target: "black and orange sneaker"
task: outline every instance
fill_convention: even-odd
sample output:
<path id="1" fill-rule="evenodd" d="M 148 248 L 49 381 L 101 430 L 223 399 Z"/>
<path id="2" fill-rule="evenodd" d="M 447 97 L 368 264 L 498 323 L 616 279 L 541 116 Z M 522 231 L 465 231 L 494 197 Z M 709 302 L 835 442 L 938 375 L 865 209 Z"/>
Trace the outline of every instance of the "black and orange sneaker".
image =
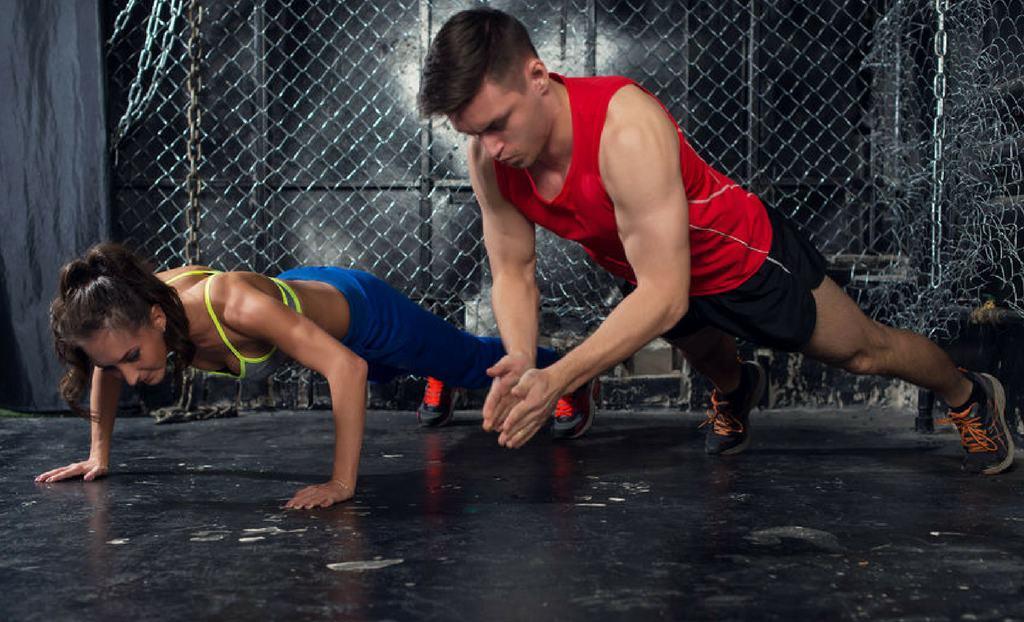
<path id="1" fill-rule="evenodd" d="M 740 386 L 728 396 L 722 396 L 716 388 L 711 395 L 712 407 L 707 413 L 707 418 L 700 427 L 709 426 L 706 433 L 705 442 L 706 453 L 710 455 L 729 455 L 741 453 L 750 443 L 749 414 L 760 401 L 766 388 L 766 375 L 763 367 L 755 361 L 746 361 L 741 364 L 741 379 Z"/>
<path id="2" fill-rule="evenodd" d="M 440 380 L 428 376 L 424 397 L 417 411 L 417 418 L 421 426 L 428 427 L 438 427 L 447 425 L 453 419 L 455 396 L 456 390 L 448 386 Z"/>
<path id="3" fill-rule="evenodd" d="M 954 424 L 961 436 L 961 443 L 965 453 L 962 465 L 963 470 L 973 473 L 992 475 L 1003 472 L 1012 465 L 1014 454 L 1014 442 L 1005 418 L 1005 392 L 999 380 L 988 374 L 981 374 L 965 371 L 965 375 L 984 393 L 984 401 L 975 400 L 962 410 L 958 412 L 950 410 L 947 418 L 940 421 Z"/>
<path id="4" fill-rule="evenodd" d="M 599 380 L 594 378 L 583 385 L 571 394 L 564 396 L 557 401 L 551 429 L 552 436 L 559 440 L 577 439 L 587 432 L 593 422 L 596 409 L 596 402 L 599 395 L 600 387 Z"/>

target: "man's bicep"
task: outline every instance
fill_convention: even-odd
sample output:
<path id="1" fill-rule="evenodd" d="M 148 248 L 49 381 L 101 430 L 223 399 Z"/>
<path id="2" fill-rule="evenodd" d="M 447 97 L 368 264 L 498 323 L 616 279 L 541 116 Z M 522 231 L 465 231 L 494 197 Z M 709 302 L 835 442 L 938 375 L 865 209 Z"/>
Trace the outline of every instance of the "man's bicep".
<path id="1" fill-rule="evenodd" d="M 602 140 L 602 173 L 614 204 L 619 236 L 629 261 L 640 282 L 651 280 L 669 287 L 689 289 L 689 210 L 680 168 L 676 131 L 660 109 L 640 111 L 629 123 L 613 129 Z"/>
<path id="2" fill-rule="evenodd" d="M 493 269 L 526 267 L 532 266 L 535 261 L 535 232 L 533 226 L 516 210 L 508 205 L 491 206 L 485 207 L 481 201 L 481 212 L 485 247 Z"/>
<path id="3" fill-rule="evenodd" d="M 690 273 L 690 252 L 687 225 L 676 216 L 674 209 L 654 207 L 644 214 L 631 218 L 627 216 L 621 217 L 620 236 L 627 259 L 637 279 L 638 284 L 652 283 L 675 290 L 684 296 L 689 291 Z M 616 208 L 617 215 L 629 212 Z"/>

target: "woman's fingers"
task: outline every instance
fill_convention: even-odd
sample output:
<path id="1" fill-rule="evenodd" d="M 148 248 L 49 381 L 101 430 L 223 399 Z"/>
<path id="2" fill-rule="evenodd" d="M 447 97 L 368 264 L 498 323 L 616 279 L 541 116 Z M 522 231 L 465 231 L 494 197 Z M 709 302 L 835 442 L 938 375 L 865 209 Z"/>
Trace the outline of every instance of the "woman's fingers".
<path id="1" fill-rule="evenodd" d="M 55 482 L 81 474 L 81 468 L 77 465 L 71 465 L 57 469 L 47 474 L 47 475 L 42 481 L 46 483 Z"/>
<path id="2" fill-rule="evenodd" d="M 35 479 L 36 482 L 41 482 L 48 478 L 51 475 L 57 471 L 57 468 L 52 470 L 48 471 L 38 475 Z"/>
<path id="3" fill-rule="evenodd" d="M 294 496 L 284 507 L 287 509 L 312 509 L 320 507 L 325 508 L 330 506 L 347 498 L 343 490 L 339 490 L 335 484 L 328 483 L 323 485 L 315 485 L 304 488 L 297 492 Z"/>
<path id="4" fill-rule="evenodd" d="M 36 481 L 45 481 L 49 478 L 63 471 L 67 467 L 59 467 L 50 470 L 37 476 Z"/>
<path id="5" fill-rule="evenodd" d="M 35 479 L 36 482 L 47 483 L 58 481 L 72 477 L 92 473 L 92 477 L 86 477 L 85 479 L 90 480 L 105 473 L 106 467 L 92 461 L 83 461 L 74 463 L 61 467 L 53 469 L 39 475 Z"/>
<path id="6" fill-rule="evenodd" d="M 310 487 L 306 487 L 297 492 L 290 501 L 286 505 L 286 507 L 298 509 L 302 509 L 310 496 Z"/>

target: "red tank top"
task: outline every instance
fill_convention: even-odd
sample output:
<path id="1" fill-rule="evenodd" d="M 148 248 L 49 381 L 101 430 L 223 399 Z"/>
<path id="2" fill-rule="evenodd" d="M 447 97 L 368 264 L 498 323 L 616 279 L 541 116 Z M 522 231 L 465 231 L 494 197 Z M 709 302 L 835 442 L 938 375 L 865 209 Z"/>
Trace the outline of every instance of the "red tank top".
<path id="1" fill-rule="evenodd" d="M 594 260 L 608 271 L 635 284 L 637 278 L 628 262 L 618 234 L 612 200 L 605 190 L 599 171 L 599 146 L 610 98 L 623 86 L 638 84 L 625 77 L 568 78 L 551 73 L 551 78 L 565 85 L 568 92 L 572 117 L 573 141 L 571 161 L 562 190 L 552 201 L 540 197 L 529 171 L 494 162 L 498 186 L 502 195 L 530 221 L 564 238 L 578 242 Z M 678 130 L 682 180 L 689 205 L 691 264 L 690 296 L 717 294 L 734 289 L 757 271 L 766 259 L 772 240 L 772 232 L 765 208 L 757 197 L 712 168 L 697 155 L 676 124 Z"/>

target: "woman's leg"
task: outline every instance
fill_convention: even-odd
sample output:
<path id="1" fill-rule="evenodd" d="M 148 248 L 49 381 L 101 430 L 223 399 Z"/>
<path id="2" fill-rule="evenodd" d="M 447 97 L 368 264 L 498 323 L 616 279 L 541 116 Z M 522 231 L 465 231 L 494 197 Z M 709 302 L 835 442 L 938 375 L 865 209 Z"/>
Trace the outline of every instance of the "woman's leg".
<path id="1" fill-rule="evenodd" d="M 376 335 L 365 354 L 369 363 L 401 369 L 411 374 L 436 378 L 452 386 L 471 389 L 484 388 L 490 385 L 491 379 L 485 371 L 506 354 L 501 340 L 493 337 L 480 337 L 469 334 L 422 308 L 380 280 L 374 279 L 373 284 L 367 288 L 375 317 Z M 558 357 L 552 350 L 538 347 L 537 366 L 543 367 L 552 364 Z"/>

